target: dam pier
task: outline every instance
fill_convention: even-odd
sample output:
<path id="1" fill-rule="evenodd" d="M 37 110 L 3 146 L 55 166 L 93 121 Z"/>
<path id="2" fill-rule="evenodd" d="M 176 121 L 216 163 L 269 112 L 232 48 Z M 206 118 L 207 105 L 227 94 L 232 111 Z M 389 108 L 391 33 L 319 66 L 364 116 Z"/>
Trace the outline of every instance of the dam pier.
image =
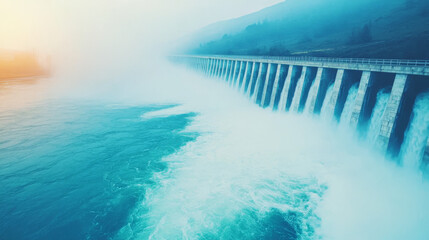
<path id="1" fill-rule="evenodd" d="M 260 106 L 278 111 L 290 111 L 294 112 L 320 115 L 338 122 L 344 122 L 356 131 L 359 138 L 371 138 L 372 143 L 389 156 L 398 159 L 405 156 L 407 151 L 418 151 L 418 160 L 401 159 L 401 161 L 418 161 L 421 169 L 429 164 L 429 138 L 427 130 L 428 123 L 426 118 L 418 122 L 418 111 L 425 111 L 429 109 L 416 109 L 416 101 L 422 101 L 429 104 L 429 61 L 419 60 L 361 59 L 324 58 L 306 57 L 288 57 L 197 55 L 170 56 L 171 61 L 183 64 L 200 72 L 208 77 L 218 79 L 226 82 Z M 418 130 L 415 126 L 425 125 Z M 419 104 L 424 106 L 428 104 Z"/>

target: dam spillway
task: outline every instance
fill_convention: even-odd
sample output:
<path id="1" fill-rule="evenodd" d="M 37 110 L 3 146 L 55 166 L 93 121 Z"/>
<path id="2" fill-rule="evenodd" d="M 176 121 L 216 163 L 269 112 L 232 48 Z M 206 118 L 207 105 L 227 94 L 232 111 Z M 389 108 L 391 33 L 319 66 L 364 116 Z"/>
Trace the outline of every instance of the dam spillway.
<path id="1" fill-rule="evenodd" d="M 311 57 L 276 57 L 254 56 L 222 56 L 183 55 L 170 57 L 172 61 L 185 64 L 189 67 L 197 70 L 208 77 L 226 81 L 229 85 L 248 97 L 259 106 L 277 111 L 288 111 L 320 115 L 324 118 L 328 118 L 357 130 L 358 137 L 366 138 L 380 150 L 384 152 L 389 156 L 402 162 L 418 162 L 419 168 L 425 168 L 429 162 L 429 121 L 428 117 L 429 93 L 429 61 L 413 60 L 317 58 Z M 413 155 L 414 160 L 404 159 L 408 155 Z M 405 152 L 417 152 L 417 154 L 410 154 Z"/>

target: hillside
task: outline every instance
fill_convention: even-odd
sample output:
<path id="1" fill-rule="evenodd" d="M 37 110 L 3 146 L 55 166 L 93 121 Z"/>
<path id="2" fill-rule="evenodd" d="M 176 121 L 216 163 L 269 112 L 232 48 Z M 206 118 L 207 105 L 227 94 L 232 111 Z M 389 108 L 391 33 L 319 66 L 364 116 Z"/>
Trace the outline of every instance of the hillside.
<path id="1" fill-rule="evenodd" d="M 235 19 L 214 24 L 196 33 L 192 38 L 192 47 L 188 47 L 185 52 L 195 54 L 225 54 L 248 55 L 272 55 L 285 56 L 292 55 L 299 56 L 304 55 L 334 57 L 400 58 L 407 59 L 429 59 L 429 0 L 383 0 L 379 1 L 363 0 L 358 1 L 334 0 L 289 0 L 250 15 Z"/>

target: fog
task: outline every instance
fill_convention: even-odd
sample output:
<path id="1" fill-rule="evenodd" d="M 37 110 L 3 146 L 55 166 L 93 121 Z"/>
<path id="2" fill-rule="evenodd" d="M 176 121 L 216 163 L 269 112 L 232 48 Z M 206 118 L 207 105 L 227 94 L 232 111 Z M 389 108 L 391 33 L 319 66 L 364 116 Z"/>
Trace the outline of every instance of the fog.
<path id="1" fill-rule="evenodd" d="M 113 95 L 130 95 L 130 91 L 136 90 L 136 86 L 148 86 L 147 81 L 155 81 L 151 76 L 161 71 L 163 58 L 175 44 L 177 40 L 206 25 L 213 22 L 247 14 L 280 1 L 277 0 L 258 0 L 214 1 L 182 0 L 178 1 L 168 0 L 129 0 L 125 1 L 109 0 L 76 1 L 30 0 L 0 0 L 0 49 L 26 50 L 35 51 L 39 56 L 50 56 L 53 70 L 52 86 L 54 95 L 61 96 L 65 95 L 100 97 L 114 97 Z M 155 85 L 150 93 L 155 97 L 164 93 L 153 91 L 158 89 Z M 164 83 L 159 88 L 168 88 L 168 84 Z M 142 92 L 149 87 L 142 87 Z"/>
<path id="2" fill-rule="evenodd" d="M 182 0 L 178 1 L 166 0 L 129 0 L 125 1 L 107 0 L 78 1 L 24 0 L 0 0 L 0 36 L 0 48 L 5 49 L 34 50 L 46 54 L 61 54 L 68 53 L 104 56 L 116 56 L 120 54 L 132 56 L 139 56 L 153 54 L 163 51 L 180 38 L 210 23 L 247 14 L 280 1 L 277 0 L 264 1 L 260 0 L 246 1 L 242 0 L 230 1 L 212 1 Z"/>
<path id="3" fill-rule="evenodd" d="M 54 0 L 0 0 L 0 48 L 13 49 L 29 49 L 52 57 L 53 76 L 41 83 L 49 90 L 43 92 L 50 98 L 72 98 L 82 100 L 100 99 L 114 103 L 138 104 L 155 103 L 181 103 L 181 106 L 143 115 L 142 120 L 192 112 L 198 113 L 186 132 L 198 132 L 201 136 L 164 160 L 168 166 L 168 171 L 156 173 L 153 179 L 157 186 L 144 190 L 146 195 L 130 214 L 129 221 L 117 234 L 117 239 L 198 239 L 206 236 L 210 239 L 235 239 L 245 236 L 249 238 L 265 234 L 261 222 L 270 222 L 271 211 L 276 210 L 289 217 L 288 213 L 297 213 L 296 217 L 302 228 L 302 239 L 425 239 L 428 233 L 429 210 L 426 206 L 429 200 L 428 185 L 416 171 L 404 170 L 364 143 L 357 141 L 347 129 L 340 133 L 338 128 L 317 118 L 289 113 L 276 113 L 260 108 L 222 82 L 208 79 L 177 66 L 172 66 L 163 58 L 175 45 L 176 40 L 212 22 L 243 15 L 278 2 L 274 0 L 238 0 L 234 1 L 182 0 L 123 0 L 64 1 Z"/>

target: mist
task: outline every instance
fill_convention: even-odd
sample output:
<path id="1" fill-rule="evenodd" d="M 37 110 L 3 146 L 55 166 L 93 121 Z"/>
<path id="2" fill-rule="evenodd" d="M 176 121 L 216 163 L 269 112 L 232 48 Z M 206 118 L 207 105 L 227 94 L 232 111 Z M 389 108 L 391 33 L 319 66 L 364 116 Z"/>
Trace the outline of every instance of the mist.
<path id="1" fill-rule="evenodd" d="M 150 82 L 155 82 L 153 75 L 162 72 L 164 57 L 168 55 L 178 40 L 195 30 L 215 21 L 243 15 L 280 1 L 247 1 L 241 0 L 232 2 L 226 1 L 199 1 L 193 0 L 171 1 L 167 0 L 155 1 L 148 0 L 140 1 L 134 0 L 126 1 L 102 0 L 84 1 L 33 1 L 23 0 L 15 1 L 1 0 L 0 5 L 0 36 L 0 49 L 27 50 L 33 51 L 42 56 L 50 56 L 54 78 L 52 78 L 53 94 L 57 96 L 69 95 L 93 97 L 111 97 L 117 95 L 126 95 L 128 91 L 136 89 L 136 84 L 140 86 L 149 86 Z M 153 96 L 161 93 L 151 91 Z M 168 84 L 163 84 L 164 88 L 169 88 Z M 149 87 L 141 87 L 143 91 Z"/>
<path id="2" fill-rule="evenodd" d="M 182 65 L 174 65 L 166 57 L 180 48 L 180 44 L 197 30 L 214 22 L 242 16 L 283 1 L 273 0 L 200 1 L 196 0 L 126 0 L 59 1 L 49 0 L 0 0 L 0 35 L 0 48 L 28 50 L 51 57 L 52 75 L 31 85 L 6 87 L 14 91 L 0 96 L 2 104 L 12 105 L 32 93 L 38 97 L 26 100 L 29 104 L 19 109 L 1 108 L 0 129 L 0 155 L 9 157 L 6 163 L 0 161 L 0 180 L 21 183 L 15 177 L 30 176 L 29 183 L 7 192 L 0 192 L 0 202 L 23 203 L 23 211 L 11 204 L 12 210 L 0 207 L 0 216 L 8 216 L 14 211 L 20 224 L 20 216 L 32 216 L 50 223 L 33 221 L 42 226 L 36 236 L 61 236 L 65 232 L 76 239 L 82 236 L 91 239 L 141 239 L 277 239 L 286 236 L 290 239 L 375 240 L 425 239 L 429 234 L 428 182 L 416 168 L 404 168 L 365 141 L 357 138 L 355 132 L 346 126 L 338 126 L 327 116 L 279 112 L 259 107 L 225 82 L 196 73 Z M 371 1 L 353 2 L 329 0 L 335 6 L 316 16 L 301 18 L 299 24 L 306 26 L 333 13 L 352 8 L 363 10 Z M 309 1 L 295 1 L 290 4 L 301 11 L 290 14 L 310 13 Z M 24 200 L 35 202 L 36 208 L 47 215 L 39 216 L 31 211 L 33 206 Z M 16 223 L 17 232 L 2 229 L 0 223 L 0 233 L 20 234 L 21 225 Z M 91 214 L 84 222 L 75 209 Z M 92 197 L 101 189 L 104 198 Z M 27 188 L 40 190 L 25 195 Z M 16 166 L 9 158 L 17 155 Z M 61 189 L 63 181 L 67 183 L 63 194 Z M 70 229 L 77 232 L 83 235 L 72 235 Z M 27 227 L 33 223 L 24 219 Z M 73 209 L 68 206 L 83 205 Z"/>

